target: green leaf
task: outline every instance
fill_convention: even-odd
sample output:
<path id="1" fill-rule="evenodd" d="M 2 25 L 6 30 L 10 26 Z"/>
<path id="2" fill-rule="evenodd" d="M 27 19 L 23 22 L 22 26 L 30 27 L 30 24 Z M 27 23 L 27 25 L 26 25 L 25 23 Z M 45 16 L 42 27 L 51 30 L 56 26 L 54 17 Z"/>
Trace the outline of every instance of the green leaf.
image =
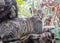
<path id="1" fill-rule="evenodd" d="M 24 1 L 22 0 L 16 0 L 17 4 L 19 5 L 24 4 Z"/>

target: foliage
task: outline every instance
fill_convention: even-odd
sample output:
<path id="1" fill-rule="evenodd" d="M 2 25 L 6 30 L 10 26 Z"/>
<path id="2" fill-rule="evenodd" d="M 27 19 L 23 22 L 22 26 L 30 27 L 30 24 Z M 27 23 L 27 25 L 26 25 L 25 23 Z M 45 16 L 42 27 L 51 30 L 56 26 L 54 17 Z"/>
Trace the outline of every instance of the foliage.
<path id="1" fill-rule="evenodd" d="M 21 6 L 20 4 L 18 13 L 22 18 L 22 16 L 27 17 L 31 16 L 31 15 L 28 5 L 24 4 L 22 5 Z"/>
<path id="2" fill-rule="evenodd" d="M 33 15 L 30 10 L 30 8 L 34 8 L 38 9 L 39 7 L 39 0 L 15 0 L 17 1 L 18 9 L 18 13 L 20 17 L 31 17 Z"/>
<path id="3" fill-rule="evenodd" d="M 31 8 L 30 4 L 26 2 L 23 0 L 17 0 L 18 10 L 19 17 L 31 17 L 32 15 L 32 14 L 29 9 L 30 8 Z"/>
<path id="4" fill-rule="evenodd" d="M 24 2 L 23 0 L 16 0 L 18 2 L 16 3 L 20 5 L 25 3 Z"/>

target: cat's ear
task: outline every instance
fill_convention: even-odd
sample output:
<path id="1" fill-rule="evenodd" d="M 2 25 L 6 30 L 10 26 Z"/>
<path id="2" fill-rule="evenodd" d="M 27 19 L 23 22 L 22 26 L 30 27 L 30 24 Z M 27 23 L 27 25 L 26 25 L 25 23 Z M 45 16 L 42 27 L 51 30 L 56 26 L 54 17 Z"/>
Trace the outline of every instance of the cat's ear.
<path id="1" fill-rule="evenodd" d="M 32 11 L 34 15 L 37 13 L 37 9 L 33 8 Z"/>

